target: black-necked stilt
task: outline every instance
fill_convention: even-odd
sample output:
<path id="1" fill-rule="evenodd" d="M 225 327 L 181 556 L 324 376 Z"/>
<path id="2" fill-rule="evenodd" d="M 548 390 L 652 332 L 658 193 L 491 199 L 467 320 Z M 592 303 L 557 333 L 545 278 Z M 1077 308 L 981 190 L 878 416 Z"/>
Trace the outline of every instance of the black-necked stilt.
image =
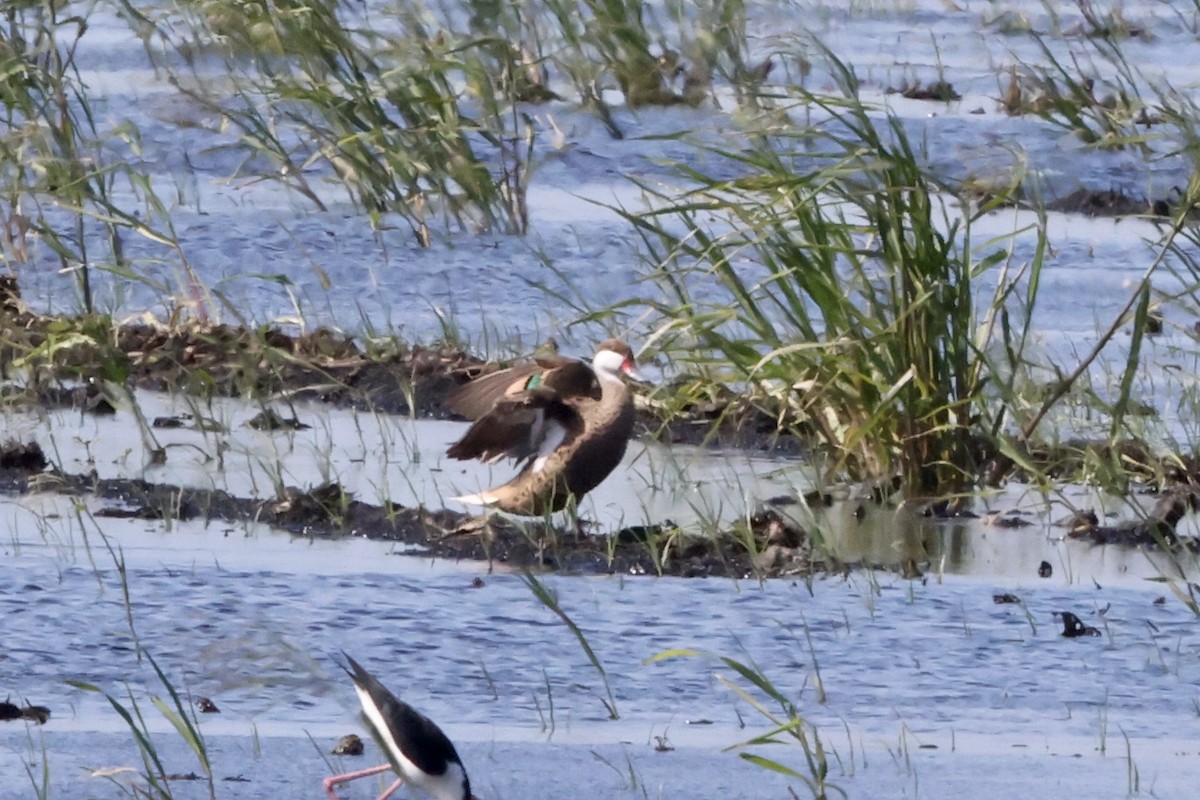
<path id="1" fill-rule="evenodd" d="M 373 775 L 392 769 L 400 776 L 377 800 L 384 800 L 405 783 L 422 790 L 438 800 L 478 800 L 471 794 L 468 776 L 452 742 L 436 724 L 394 695 L 351 657 L 343 653 L 346 663 L 340 665 L 352 679 L 363 709 L 363 716 L 376 740 L 389 757 L 389 763 L 368 769 L 332 776 L 324 780 L 325 791 L 331 800 L 338 800 L 333 787 L 358 778 Z"/>

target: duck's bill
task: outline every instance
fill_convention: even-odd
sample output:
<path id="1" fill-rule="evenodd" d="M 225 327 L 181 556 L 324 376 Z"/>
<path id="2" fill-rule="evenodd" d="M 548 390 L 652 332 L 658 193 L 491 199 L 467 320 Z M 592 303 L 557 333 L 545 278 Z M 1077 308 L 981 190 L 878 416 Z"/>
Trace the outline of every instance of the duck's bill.
<path id="1" fill-rule="evenodd" d="M 636 366 L 632 360 L 632 359 L 625 361 L 621 368 L 622 373 L 633 380 L 642 383 L 649 383 L 650 381 L 637 371 Z"/>

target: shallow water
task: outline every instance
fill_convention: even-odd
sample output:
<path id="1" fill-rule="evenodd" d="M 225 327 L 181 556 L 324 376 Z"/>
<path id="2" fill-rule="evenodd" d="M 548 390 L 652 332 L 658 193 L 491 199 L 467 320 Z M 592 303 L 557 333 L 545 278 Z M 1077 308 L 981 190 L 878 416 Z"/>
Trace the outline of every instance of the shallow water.
<path id="1" fill-rule="evenodd" d="M 580 503 L 580 514 L 598 533 L 610 533 L 623 527 L 673 522 L 694 533 L 722 531 L 769 506 L 822 539 L 829 552 L 843 562 L 894 565 L 911 559 L 941 573 L 1019 578 L 1035 574 L 1043 559 L 1068 574 L 1093 576 L 1105 582 L 1148 579 L 1171 572 L 1178 564 L 1159 553 L 1066 540 L 1066 527 L 1055 524 L 1076 509 L 1096 509 L 1106 525 L 1145 517 L 1157 497 L 1134 494 L 1125 500 L 1069 484 L 1044 492 L 1017 483 L 974 500 L 970 516 L 941 520 L 860 500 L 852 487 L 844 487 L 831 507 L 810 508 L 795 500 L 816 486 L 810 466 L 800 460 L 633 440 L 619 469 Z M 82 414 L 75 410 L 0 413 L 6 431 L 16 440 L 37 442 L 53 463 L 69 474 L 94 474 L 101 479 L 143 479 L 154 483 L 223 491 L 242 498 L 275 498 L 277 484 L 307 490 L 333 480 L 362 502 L 476 512 L 453 498 L 507 481 L 515 470 L 507 461 L 490 466 L 444 458 L 445 449 L 465 431 L 466 423 L 405 418 L 307 403 L 273 405 L 280 413 L 312 426 L 305 430 L 258 431 L 246 424 L 264 405 L 219 398 L 201 403 L 192 398 L 140 391 L 120 401 L 115 415 Z M 20 505 L 38 515 L 61 514 L 55 495 L 37 494 L 22 499 Z M 190 428 L 145 428 L 142 421 L 184 414 Z M 1177 526 L 1180 536 L 1197 536 L 1197 522 L 1189 515 Z M 153 463 L 150 452 L 161 447 L 168 453 L 165 464 Z M 1200 569 L 1187 554 L 1178 563 L 1194 574 Z M 200 430 L 195 420 L 213 422 L 220 430 Z M 999 519 L 1020 518 L 1020 527 L 1003 527 Z M 50 525 L 44 534 L 54 539 L 58 525 Z"/>
<path id="2" fill-rule="evenodd" d="M 1127 796 L 1190 797 L 1199 776 L 1200 637 L 1194 616 L 1158 578 L 1173 565 L 1144 552 L 1062 540 L 1064 501 L 1130 518 L 1134 510 L 1072 486 L 1049 497 L 1013 486 L 978 507 L 1028 511 L 1032 526 L 1008 530 L 971 520 L 931 523 L 873 511 L 860 521 L 852 499 L 817 517 L 794 509 L 846 560 L 893 564 L 912 552 L 932 566 L 922 582 L 871 569 L 805 583 L 603 577 L 545 577 L 604 664 L 621 719 L 606 718 L 603 683 L 566 627 L 535 600 L 518 576 L 404 555 L 385 542 L 303 540 L 254 526 L 94 519 L 95 501 L 42 494 L 0 499 L 0 618 L 4 619 L 0 692 L 54 710 L 45 728 L 0 722 L 0 798 L 33 798 L 45 763 L 52 797 L 121 797 L 122 791 L 90 770 L 140 764 L 130 733 L 104 698 L 66 685 L 74 678 L 140 703 L 172 773 L 199 769 L 147 697 L 164 692 L 137 649 L 153 654 L 177 688 L 213 698 L 223 713 L 200 717 L 216 770 L 219 798 L 318 797 L 325 753 L 340 734 L 360 730 L 352 690 L 328 656 L 344 648 L 443 726 L 459 744 L 479 793 L 488 798 L 777 798 L 804 785 L 742 761 L 728 748 L 772 727 L 720 679 L 737 675 L 711 656 L 645 663 L 667 648 L 692 648 L 758 665 L 817 727 L 831 760 L 830 780 L 855 797 Z M 613 141 L 594 117 L 561 103 L 536 112 L 547 142 L 550 113 L 566 139 L 543 150 L 531 191 L 533 230 L 529 238 L 460 237 L 420 250 L 402 227 L 374 232 L 334 189 L 313 181 L 332 210 L 320 214 L 273 184 L 228 180 L 237 160 L 199 132 L 171 124 L 194 114 L 150 69 L 125 25 L 96 12 L 81 52 L 106 125 L 131 118 L 143 132 L 142 156 L 157 186 L 179 192 L 172 216 L 192 268 L 224 300 L 209 309 L 258 321 L 392 331 L 416 340 L 442 335 L 445 318 L 468 340 L 493 351 L 555 335 L 575 352 L 585 350 L 594 331 L 564 330 L 578 297 L 590 308 L 651 295 L 630 229 L 608 205 L 641 206 L 628 175 L 669 187 L 683 185 L 662 157 L 720 172 L 730 164 L 699 154 L 692 142 L 736 143 L 742 131 L 726 97 L 722 108 L 615 111 L 628 137 Z M 1033 43 L 982 24 L 1004 9 L 1026 13 L 1037 31 L 1079 21 L 1075 3 L 934 1 L 897 4 L 748 4 L 760 56 L 804 23 L 858 70 L 867 96 L 894 109 L 946 175 L 993 175 L 1025 157 L 1055 197 L 1082 186 L 1161 196 L 1191 168 L 1174 155 L 1090 151 L 1046 122 L 1005 117 L 995 103 L 1009 63 L 1042 61 Z M 261 434 L 243 426 L 258 407 L 138 394 L 145 416 L 191 411 L 223 421 L 229 433 L 154 430 L 169 462 L 156 467 L 128 408 L 109 420 L 67 412 L 3 417 L 4 437 L 36 438 L 61 468 L 270 496 L 276 482 L 306 487 L 334 478 L 366 501 L 441 504 L 504 477 L 503 471 L 445 462 L 440 455 L 463 426 L 298 406 L 309 431 Z M 588 499 L 582 512 L 605 528 L 671 519 L 687 524 L 742 518 L 765 499 L 810 487 L 804 464 L 634 443 L 622 468 Z M 1052 252 L 1036 317 L 1039 343 L 1066 363 L 1087 349 L 1152 259 L 1153 224 L 1051 215 Z M 1182 300 L 1168 307 L 1168 333 L 1150 342 L 1139 390 L 1183 437 L 1199 438 L 1180 397 L 1195 391 L 1194 307 Z M 1170 3 L 1123 3 L 1125 15 L 1150 24 L 1156 38 L 1122 45 L 1131 59 L 1185 89 L 1196 84 L 1200 44 Z M 26 298 L 43 311 L 74 311 L 73 286 L 47 248 L 19 273 Z M 99 303 L 120 316 L 168 304 L 159 289 L 102 274 Z M 884 92 L 908 79 L 929 81 L 942 69 L 965 99 L 949 105 L 906 101 Z M 1103 636 L 1066 640 L 1052 612 L 1072 609 Z M 1025 218 L 1005 212 L 984 220 L 979 235 L 1004 233 Z M 797 747 L 757 749 L 807 775 Z M 129 241 L 132 258 L 164 258 L 150 243 Z M 172 785 L 179 798 L 207 796 L 197 782 Z M 155 265 L 147 273 L 176 287 L 182 279 Z M 1015 592 L 1023 605 L 995 605 L 997 592 Z M 1074 44 L 1057 36 L 1047 40 L 1059 58 Z M 1050 580 L 1035 577 L 1043 559 L 1055 568 Z M 677 749 L 654 752 L 659 735 Z M 687 129 L 688 139 L 652 138 Z M 1166 277 L 1160 291 L 1188 282 Z"/>
<path id="3" fill-rule="evenodd" d="M 9 435 L 21 441 L 34 441 L 67 473 L 95 473 L 100 478 L 141 478 L 153 482 L 227 491 L 239 497 L 273 496 L 276 483 L 308 489 L 333 480 L 367 503 L 469 509 L 452 498 L 506 482 L 516 472 L 511 462 L 488 465 L 445 458 L 445 450 L 466 431 L 466 424 L 329 408 L 320 404 L 269 404 L 285 417 L 295 416 L 308 430 L 257 431 L 247 425 L 265 406 L 223 398 L 201 403 L 192 398 L 139 391 L 124 400 L 115 416 L 98 416 L 69 409 L 52 412 L 0 412 Z M 634 442 L 618 472 L 583 500 L 581 512 L 604 530 L 671 519 L 687 525 L 724 523 L 748 516 L 767 498 L 812 489 L 808 468 L 799 462 L 688 447 L 668 447 L 650 442 Z M 186 427 L 147 429 L 141 422 L 172 415 L 186 419 Z M 167 451 L 166 464 L 152 463 L 150 451 L 161 447 Z M 221 431 L 199 430 L 197 419 L 216 424 Z"/>
<path id="4" fill-rule="evenodd" d="M 404 223 L 373 232 L 337 188 L 312 175 L 312 185 L 331 210 L 323 214 L 271 182 L 231 180 L 239 155 L 210 145 L 235 142 L 234 131 L 210 135 L 175 123 L 206 115 L 185 104 L 149 66 L 124 22 L 93 12 L 79 55 L 103 119 L 114 125 L 126 117 L 143 132 L 140 163 L 166 195 L 179 198 L 171 216 L 193 270 L 226 304 L 210 302 L 209 313 L 338 326 L 352 331 L 383 330 L 422 340 L 443 334 L 445 318 L 469 341 L 495 345 L 567 334 L 560 325 L 578 314 L 570 303 L 547 295 L 537 285 L 547 285 L 594 308 L 633 298 L 653 299 L 631 229 L 609 206 L 638 208 L 644 203 L 629 177 L 663 187 L 687 185 L 667 161 L 722 173 L 730 164 L 701 150 L 702 143 L 736 148 L 744 133 L 729 97 L 719 98 L 720 107 L 614 110 L 627 137 L 615 141 L 595 118 L 564 102 L 531 109 L 543 141 L 531 186 L 532 233 L 528 238 L 456 236 L 425 250 L 414 245 Z M 1031 37 L 1004 33 L 991 22 L 1004 13 L 1024 15 L 1060 61 L 1086 49 L 1081 38 L 1055 34 L 1077 28 L 1081 19 L 1076 3 L 962 1 L 951 11 L 939 0 L 899 4 L 866 2 L 850 13 L 837 3 L 797 3 L 780 14 L 776 4 L 748 4 L 752 59 L 788 47 L 791 35 L 810 31 L 856 69 L 866 98 L 887 106 L 908 124 L 913 141 L 924 143 L 932 163 L 951 178 L 988 178 L 1025 160 L 1053 198 L 1083 186 L 1160 197 L 1187 180 L 1191 167 L 1172 139 L 1151 137 L 1146 151 L 1086 149 L 1062 129 L 1032 117 L 1009 118 L 997 105 L 1010 65 L 1046 63 Z M 1052 344 L 1064 336 L 1082 350 L 1100 322 L 1109 319 L 1154 256 L 1145 241 L 1160 234 L 1153 224 L 1098 222 L 1051 214 L 1054 247 L 1037 311 L 1038 330 Z M 1189 14 L 1153 2 L 1120 6 L 1125 17 L 1152 30 L 1154 40 L 1120 43 L 1147 78 L 1186 90 L 1195 83 L 1200 46 L 1186 25 Z M 48 248 L 34 248 L 36 263 L 21 272 L 27 299 L 48 310 L 70 310 L 74 291 Z M 101 273 L 98 304 L 119 315 L 159 307 L 165 301 L 158 288 Z M 912 101 L 886 91 L 909 81 L 929 82 L 943 74 L 964 97 L 951 104 Z M 146 272 L 169 287 L 182 285 L 168 255 L 136 237 L 126 243 L 131 258 L 169 259 Z M 778 56 L 773 81 L 799 82 L 796 65 Z M 834 88 L 819 64 L 804 85 L 817 90 Z M 1018 222 L 1007 212 L 994 216 L 997 231 L 1011 231 Z M 1081 70 L 1103 75 L 1103 62 L 1080 56 Z M 1160 290 L 1170 292 L 1175 282 L 1165 275 Z M 384 25 L 390 13 L 375 13 L 370 19 Z"/>
<path id="5" fill-rule="evenodd" d="M 862 792 L 920 785 L 922 796 L 947 796 L 977 769 L 997 768 L 993 797 L 1020 783 L 1009 770 L 1103 793 L 1125 769 L 1126 739 L 1145 785 L 1183 786 L 1200 724 L 1193 709 L 1200 672 L 1200 629 L 1181 603 L 1145 586 L 1095 583 L 1091 574 L 1017 579 L 944 577 L 910 582 L 882 572 L 803 582 L 544 577 L 603 662 L 621 719 L 610 721 L 602 704 L 603 684 L 567 629 L 533 598 L 518 576 L 395 555 L 387 544 L 357 540 L 312 542 L 262 530 L 181 524 L 168 531 L 144 522 L 98 519 L 85 540 L 69 515 L 29 514 L 6 502 L 0 513 L 10 523 L 0 601 L 5 627 L 4 684 L 13 697 L 52 707 L 51 724 L 27 733 L 20 723 L 0 726 L 0 773 L 18 777 L 32 737 L 37 759 L 47 758 L 56 795 L 117 796 L 119 792 L 81 770 L 137 764 L 131 738 L 104 698 L 65 685 L 72 678 L 96 684 L 128 704 L 124 682 L 141 703 L 174 772 L 197 769 L 143 693 L 163 693 L 145 662 L 139 665 L 113 553 L 124 560 L 136 639 L 182 690 L 212 698 L 223 713 L 200 716 L 218 777 L 245 776 L 252 782 L 219 785 L 220 797 L 279 797 L 270 781 L 286 780 L 287 792 L 314 795 L 326 768 L 309 734 L 324 751 L 343 733 L 359 730 L 352 691 L 328 656 L 344 648 L 445 726 L 490 797 L 552 797 L 579 779 L 577 797 L 611 797 L 630 792 L 627 759 L 653 796 L 725 797 L 779 797 L 783 780 L 719 750 L 771 727 L 720 680 L 737 676 L 712 657 L 687 657 L 648 665 L 645 660 L 672 648 L 693 648 L 755 664 L 798 704 L 837 759 L 830 779 Z M 1052 611 L 1074 610 L 1103 636 L 1064 639 Z M 801 769 L 800 751 L 773 746 L 760 752 Z M 994 604 L 997 591 L 1017 593 L 1025 606 Z M 656 735 L 679 748 L 673 753 L 654 753 Z M 539 763 L 573 764 L 562 775 Z M 616 769 L 594 759 L 598 750 Z"/>

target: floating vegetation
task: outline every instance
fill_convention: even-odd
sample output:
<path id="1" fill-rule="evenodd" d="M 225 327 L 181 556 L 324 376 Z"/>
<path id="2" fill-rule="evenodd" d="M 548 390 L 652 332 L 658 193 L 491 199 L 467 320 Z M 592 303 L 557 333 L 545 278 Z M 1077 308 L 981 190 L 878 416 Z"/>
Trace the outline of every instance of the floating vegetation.
<path id="1" fill-rule="evenodd" d="M 938 80 L 925 84 L 915 83 L 902 85 L 898 87 L 888 89 L 888 93 L 897 93 L 908 99 L 944 102 L 950 102 L 960 100 L 961 96 L 950 83 L 943 80 Z"/>

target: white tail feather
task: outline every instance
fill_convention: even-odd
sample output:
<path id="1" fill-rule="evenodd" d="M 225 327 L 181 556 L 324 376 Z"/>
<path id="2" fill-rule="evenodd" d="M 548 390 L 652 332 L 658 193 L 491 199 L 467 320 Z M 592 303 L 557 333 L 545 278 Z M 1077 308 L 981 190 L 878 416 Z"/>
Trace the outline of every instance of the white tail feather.
<path id="1" fill-rule="evenodd" d="M 451 497 L 450 500 L 470 505 L 491 506 L 498 502 L 498 498 L 490 492 L 486 491 L 480 493 Z"/>

